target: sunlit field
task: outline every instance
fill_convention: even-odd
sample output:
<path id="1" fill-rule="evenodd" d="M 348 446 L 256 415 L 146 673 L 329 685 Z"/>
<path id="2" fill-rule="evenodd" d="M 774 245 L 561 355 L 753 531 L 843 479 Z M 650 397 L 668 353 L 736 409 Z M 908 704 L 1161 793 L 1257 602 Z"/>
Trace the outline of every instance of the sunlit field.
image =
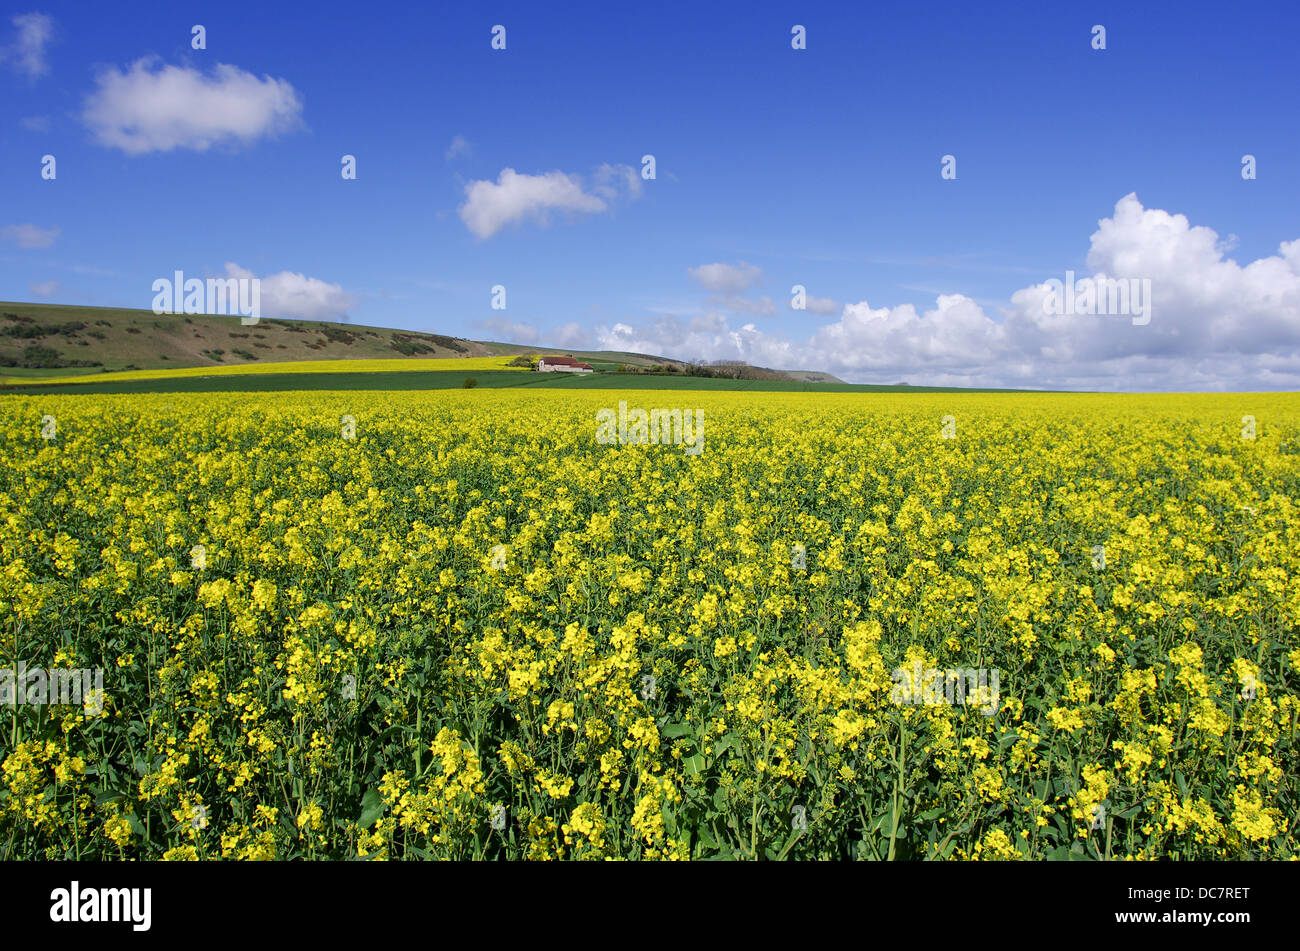
<path id="1" fill-rule="evenodd" d="M 302 360 L 221 366 L 206 366 L 106 372 L 94 372 L 84 369 L 60 372 L 52 371 L 21 371 L 21 376 L 9 370 L 9 375 L 0 375 L 0 385 L 39 381 L 47 385 L 71 383 L 86 384 L 190 379 L 195 378 L 288 374 L 460 371 L 482 371 L 516 369 L 507 366 L 512 357 Z M 518 372 L 526 372 L 529 368 L 523 367 Z"/>
<path id="2" fill-rule="evenodd" d="M 1298 776 L 1300 395 L 895 395 L 474 389 L 410 392 L 0 397 L 0 665 L 6 668 L 0 737 L 0 857 L 12 859 L 560 858 L 1159 859 L 1297 858 Z M 598 437 L 623 400 L 633 434 L 639 409 L 692 410 L 696 431 L 654 446 Z"/>

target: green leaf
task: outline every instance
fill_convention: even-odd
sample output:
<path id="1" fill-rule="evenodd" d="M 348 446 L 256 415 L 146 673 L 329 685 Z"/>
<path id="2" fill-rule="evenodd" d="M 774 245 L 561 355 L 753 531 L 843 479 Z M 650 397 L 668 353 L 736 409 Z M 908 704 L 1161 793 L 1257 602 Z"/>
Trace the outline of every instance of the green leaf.
<path id="1" fill-rule="evenodd" d="M 728 733 L 712 743 L 714 757 L 719 758 L 724 751 L 737 745 L 738 739 L 735 733 Z"/>
<path id="2" fill-rule="evenodd" d="M 379 819 L 384 810 L 384 805 L 377 788 L 371 787 L 362 799 L 362 809 L 359 821 L 360 828 L 367 829 Z"/>

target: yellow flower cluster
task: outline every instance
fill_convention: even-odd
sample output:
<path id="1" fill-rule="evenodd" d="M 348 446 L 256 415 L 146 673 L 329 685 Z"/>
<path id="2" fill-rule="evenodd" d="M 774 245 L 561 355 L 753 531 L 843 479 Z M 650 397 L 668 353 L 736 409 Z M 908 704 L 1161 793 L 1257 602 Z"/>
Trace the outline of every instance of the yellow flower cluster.
<path id="1" fill-rule="evenodd" d="M 545 391 L 0 397 L 0 662 L 12 671 L 102 670 L 104 703 L 10 702 L 41 681 L 6 679 L 0 765 L 0 858 L 282 859 L 1105 858 L 1298 858 L 1293 806 L 1300 793 L 1296 668 L 1300 661 L 1300 398 L 1290 395 L 1172 396 Z M 667 407 L 684 401 L 708 420 L 705 449 L 597 442 L 596 413 L 618 402 Z M 55 438 L 41 435 L 42 416 L 58 419 Z"/>

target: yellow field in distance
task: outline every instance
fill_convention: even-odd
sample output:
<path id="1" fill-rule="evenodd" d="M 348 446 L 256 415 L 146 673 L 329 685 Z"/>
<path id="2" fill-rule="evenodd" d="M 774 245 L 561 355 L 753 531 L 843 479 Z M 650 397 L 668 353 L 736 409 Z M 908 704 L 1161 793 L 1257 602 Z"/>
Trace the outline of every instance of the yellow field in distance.
<path id="1" fill-rule="evenodd" d="M 308 361 L 293 361 L 222 366 L 152 369 L 83 374 L 35 380 L 27 377 L 0 376 L 0 384 L 39 383 L 43 385 L 94 382 L 119 382 L 179 378 L 261 374 L 345 372 L 517 370 L 530 373 L 527 367 L 507 367 L 513 356 L 470 358 L 435 358 L 351 359 Z"/>

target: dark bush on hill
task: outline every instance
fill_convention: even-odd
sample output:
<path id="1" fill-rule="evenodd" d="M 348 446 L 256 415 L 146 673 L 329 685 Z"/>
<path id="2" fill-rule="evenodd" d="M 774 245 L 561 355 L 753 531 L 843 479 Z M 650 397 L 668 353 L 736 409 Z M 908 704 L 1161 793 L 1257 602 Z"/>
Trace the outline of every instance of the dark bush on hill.
<path id="1" fill-rule="evenodd" d="M 325 336 L 328 341 L 346 345 L 350 345 L 358 338 L 349 331 L 339 328 L 325 326 L 321 331 Z"/>
<path id="2" fill-rule="evenodd" d="M 49 332 L 46 328 L 23 323 L 15 326 L 7 327 L 0 330 L 0 334 L 10 337 L 22 339 L 32 339 L 45 336 Z"/>
<path id="3" fill-rule="evenodd" d="M 39 345 L 32 345 L 23 350 L 20 355 L 0 355 L 0 365 L 8 367 L 20 367 L 34 369 L 50 369 L 72 367 L 89 367 L 102 366 L 102 362 L 65 359 L 58 351 L 52 348 Z"/>

